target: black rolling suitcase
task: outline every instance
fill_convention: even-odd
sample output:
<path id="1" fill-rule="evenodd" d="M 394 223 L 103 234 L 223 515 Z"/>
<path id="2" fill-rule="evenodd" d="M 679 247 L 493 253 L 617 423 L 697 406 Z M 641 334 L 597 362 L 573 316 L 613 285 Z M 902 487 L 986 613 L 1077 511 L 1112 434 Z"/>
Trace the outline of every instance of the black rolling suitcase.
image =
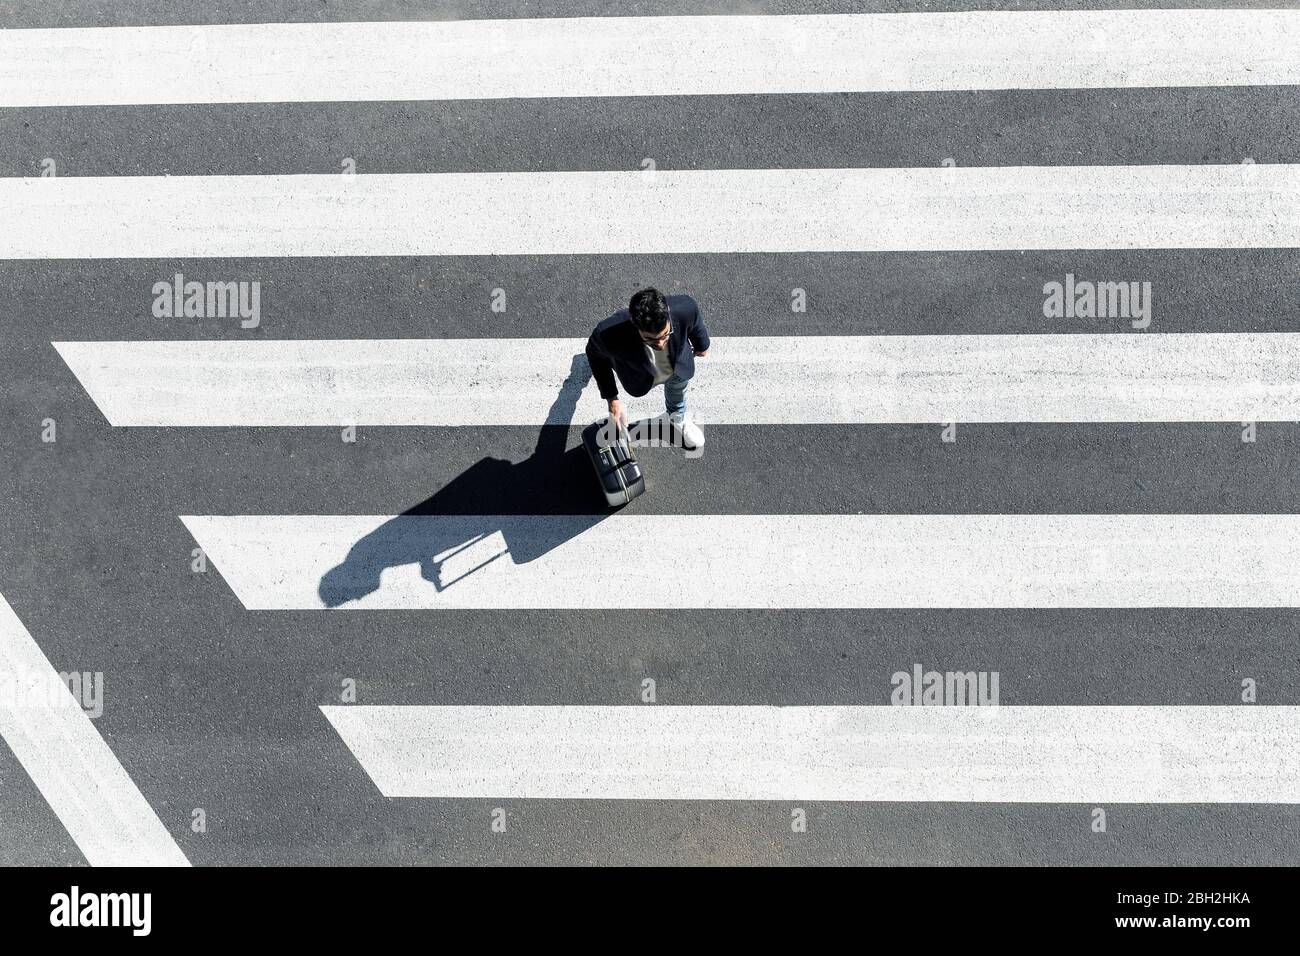
<path id="1" fill-rule="evenodd" d="M 607 503 L 611 507 L 617 507 L 628 503 L 646 490 L 645 479 L 627 431 L 620 425 L 615 430 L 609 420 L 591 423 L 583 432 L 583 442 L 591 459 Z"/>

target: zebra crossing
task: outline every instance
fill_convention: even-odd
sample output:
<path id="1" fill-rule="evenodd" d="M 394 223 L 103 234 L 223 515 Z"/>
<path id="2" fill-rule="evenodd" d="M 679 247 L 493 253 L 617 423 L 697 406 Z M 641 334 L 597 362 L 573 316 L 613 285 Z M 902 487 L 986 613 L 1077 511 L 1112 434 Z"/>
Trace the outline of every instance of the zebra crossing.
<path id="1" fill-rule="evenodd" d="M 1251 85 L 1300 83 L 1294 50 L 1300 30 L 1300 13 L 1290 10 L 1082 10 L 756 16 L 631 16 L 389 23 L 344 23 L 134 27 L 112 30 L 27 30 L 0 37 L 0 100 L 17 106 L 188 103 L 652 96 L 920 90 Z"/>
<path id="2" fill-rule="evenodd" d="M 247 609 L 307 610 L 334 607 L 377 609 L 499 608 L 576 609 L 673 607 L 685 609 L 804 608 L 1292 607 L 1300 600 L 1300 516 L 1284 515 L 619 515 L 600 521 L 591 515 L 445 516 L 182 516 L 186 526 Z M 659 564 L 663 535 L 677 541 L 670 584 L 648 571 Z M 621 556 L 615 567 L 603 567 L 611 553 Z"/>
<path id="3" fill-rule="evenodd" d="M 381 790 L 388 797 L 507 796 L 556 799 L 1071 802 L 1293 802 L 1300 775 L 1294 758 L 1295 708 L 1185 707 L 554 707 L 329 707 L 321 708 Z"/>
<path id="4" fill-rule="evenodd" d="M 721 164 L 683 169 L 548 161 L 542 144 L 525 140 L 475 168 L 217 173 L 183 149 L 144 174 L 93 173 L 96 156 L 71 156 L 72 175 L 0 176 L 0 288 L 26 338 L 5 366 L 29 384 L 22 413 L 76 422 L 55 464 L 16 468 L 11 503 L 68 485 L 80 510 L 113 508 L 140 571 L 72 588 L 124 631 L 176 634 L 125 665 L 138 698 L 113 729 L 128 770 L 192 861 L 492 861 L 500 851 L 457 842 L 485 801 L 511 801 L 523 819 L 580 800 L 605 819 L 674 820 L 662 802 L 704 803 L 752 840 L 766 803 L 809 802 L 880 805 L 887 825 L 929 805 L 961 804 L 968 823 L 1007 805 L 1060 827 L 1077 806 L 1126 805 L 1146 834 L 1109 851 L 1082 847 L 1092 834 L 1044 839 L 1043 863 L 1109 852 L 1119 863 L 1179 857 L 1281 859 L 1300 798 L 1293 655 L 1300 559 L 1291 476 L 1300 456 L 1300 347 L 1276 259 L 1300 247 L 1300 153 L 1139 163 L 1090 139 L 1080 161 L 968 163 L 962 148 L 993 135 L 1013 92 L 1052 93 L 1067 120 L 1088 91 L 1225 104 L 1250 94 L 1269 124 L 1293 124 L 1300 67 L 1300 11 L 1204 8 L 658 16 L 0 29 L 0 113 L 42 121 L 114 122 L 124 110 L 171 109 L 192 129 L 238 111 L 359 109 L 444 101 L 496 123 L 527 99 L 539 123 L 579 101 L 641 149 L 636 102 L 797 112 L 788 95 L 923 112 L 929 96 L 966 97 L 989 118 L 925 164 L 871 164 L 837 146 L 813 164 Z M 605 514 L 573 447 L 577 429 L 602 411 L 581 355 L 584 331 L 647 280 L 677 289 L 682 275 L 717 336 L 689 397 L 711 440 L 702 461 L 649 449 L 650 496 Z M 1128 268 L 1108 277 L 1156 281 L 1153 324 L 1046 317 L 1042 293 L 1102 253 Z M 149 313 L 150 288 L 177 273 L 266 282 L 260 326 Z M 887 707 L 890 672 L 936 656 L 944 667 L 1000 671 L 1005 703 L 997 707 Z M 0 593 L 35 610 L 35 636 L 72 660 L 82 639 L 33 575 L 0 568 Z M 184 830 L 218 780 L 232 781 L 243 830 L 209 843 Z M 298 806 L 330 803 L 328 823 L 285 822 L 261 761 L 303 784 Z M 999 857 L 965 822 L 953 823 L 979 852 L 918 845 L 895 861 Z M 950 282 L 943 308 L 916 307 L 871 286 L 892 281 L 930 303 L 923 275 Z M 358 284 L 352 315 L 291 286 L 332 281 Z M 1024 300 L 1014 315 L 985 309 L 990 262 Z M 879 859 L 846 831 L 824 834 L 813 857 Z M 46 306 L 94 276 L 115 291 L 68 314 Z M 447 274 L 468 276 L 452 308 L 424 311 L 420 294 Z M 615 825 L 577 855 L 628 860 Z M 420 842 L 423 813 L 448 813 L 443 853 Z M 92 822 L 64 823 L 88 862 L 102 862 Z M 535 306 L 493 314 L 489 301 L 526 285 Z M 1159 854 L 1144 842 L 1179 818 L 1194 821 Z M 1240 294 L 1197 295 L 1221 273 L 1240 276 Z M 817 276 L 807 319 L 790 303 L 804 276 Z M 647 676 L 666 688 L 653 707 L 636 698 Z M 571 827 L 552 858 L 569 859 L 584 839 Z M 1274 828 L 1243 850 L 1213 840 L 1246 840 L 1264 819 Z M 259 132 L 273 155 L 295 129 Z M 0 529 L 15 543 L 38 534 L 15 523 Z M 215 671 L 224 694 L 193 689 Z M 32 756 L 4 738 L 35 781 Z"/>
<path id="5" fill-rule="evenodd" d="M 1300 166 L 1292 164 L 1229 166 L 1042 167 L 894 169 L 729 170 L 223 177 L 10 178 L 0 182 L 0 198 L 14 213 L 0 233 L 0 253 L 9 258 L 536 255 L 949 250 L 1293 247 L 1300 243 Z"/>
<path id="6" fill-rule="evenodd" d="M 1153 332 L 1139 336 L 1117 334 L 718 337 L 723 349 L 709 368 L 709 388 L 691 400 L 701 419 L 720 425 L 771 425 L 888 423 L 1292 421 L 1300 417 L 1300 335 L 1293 333 L 1206 333 L 1195 335 Z M 53 342 L 53 346 L 112 425 L 156 427 L 348 425 L 421 426 L 568 425 L 567 402 L 557 403 L 556 373 L 572 372 L 564 387 L 582 407 L 599 407 L 599 397 L 585 365 L 583 339 L 369 339 L 357 340 Z M 653 414 L 652 398 L 628 403 Z"/>

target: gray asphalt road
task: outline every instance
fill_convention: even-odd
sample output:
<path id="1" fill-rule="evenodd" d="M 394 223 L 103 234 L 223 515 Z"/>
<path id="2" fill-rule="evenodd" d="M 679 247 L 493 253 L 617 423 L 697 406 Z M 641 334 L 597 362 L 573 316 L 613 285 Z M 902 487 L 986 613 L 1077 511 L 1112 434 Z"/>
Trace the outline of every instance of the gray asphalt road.
<path id="1" fill-rule="evenodd" d="M 1113 805 L 1107 834 L 1091 833 L 1089 805 L 810 804 L 808 833 L 791 834 L 787 803 L 384 799 L 319 711 L 351 677 L 363 703 L 634 704 L 644 676 L 657 679 L 660 704 L 888 704 L 890 674 L 916 661 L 946 669 L 999 670 L 1003 704 L 1231 704 L 1244 676 L 1258 679 L 1261 704 L 1300 704 L 1299 610 L 539 611 L 286 613 L 245 611 L 216 570 L 194 575 L 181 514 L 596 513 L 584 460 L 568 454 L 544 480 L 437 494 L 484 457 L 522 462 L 537 441 L 537 428 L 362 428 L 351 446 L 332 428 L 111 428 L 49 343 L 62 340 L 581 336 L 647 281 L 697 297 L 714 332 L 727 335 L 1123 332 L 1126 320 L 1044 320 L 1041 285 L 1067 274 L 1152 281 L 1158 331 L 1296 331 L 1298 250 L 1137 251 L 319 259 L 0 261 L 0 589 L 57 669 L 104 672 L 105 710 L 94 724 L 194 864 L 554 863 L 1283 864 L 1300 858 L 1300 808 L 1268 805 Z M 1300 96 L 1281 88 L 894 94 L 443 103 L 314 104 L 0 109 L 0 176 L 34 176 L 44 157 L 57 157 L 61 176 L 336 172 L 341 157 L 355 157 L 359 172 L 634 169 L 648 156 L 665 169 L 806 166 L 1082 165 L 1300 161 Z M 1256 444 L 1242 444 L 1236 423 L 961 426 L 956 445 L 940 443 L 937 426 L 712 426 L 704 459 L 648 451 L 653 492 L 630 506 L 639 514 L 886 513 L 1288 513 L 1300 511 L 1300 426 L 1262 425 Z M 7 4 L 0 27 L 417 17 L 404 4 L 129 4 L 47 2 Z M 0 743 L 0 864 L 77 863 L 82 856 L 6 747 Z M 262 281 L 263 325 L 250 333 L 233 320 L 153 318 L 151 286 L 174 274 Z M 475 4 L 474 16 L 1058 7 L 1054 4 L 613 3 Z M 465 16 L 462 4 L 427 3 L 418 16 Z M 488 297 L 499 286 L 510 294 L 509 312 L 493 314 Z M 808 290 L 808 314 L 789 314 L 793 287 Z M 490 811 L 505 806 L 509 831 L 492 833 Z M 58 421 L 58 442 L 41 443 L 43 419 Z M 191 831 L 193 809 L 206 811 L 207 832 Z"/>

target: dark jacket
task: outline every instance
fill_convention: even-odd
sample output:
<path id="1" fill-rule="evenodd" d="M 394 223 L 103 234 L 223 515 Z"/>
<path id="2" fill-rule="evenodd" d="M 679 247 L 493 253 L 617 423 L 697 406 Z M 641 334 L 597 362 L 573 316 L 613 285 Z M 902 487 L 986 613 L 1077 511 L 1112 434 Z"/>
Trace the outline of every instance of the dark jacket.
<path id="1" fill-rule="evenodd" d="M 587 359 L 603 399 L 610 400 L 619 396 L 614 373 L 629 395 L 637 397 L 647 394 L 653 386 L 655 367 L 648 353 L 648 348 L 631 320 L 627 309 L 623 309 L 598 324 L 590 336 L 586 348 Z M 674 374 L 683 379 L 690 379 L 695 371 L 694 354 L 709 349 L 710 338 L 694 299 L 686 295 L 670 295 L 665 297 L 669 308 L 672 327 L 667 349 Z"/>

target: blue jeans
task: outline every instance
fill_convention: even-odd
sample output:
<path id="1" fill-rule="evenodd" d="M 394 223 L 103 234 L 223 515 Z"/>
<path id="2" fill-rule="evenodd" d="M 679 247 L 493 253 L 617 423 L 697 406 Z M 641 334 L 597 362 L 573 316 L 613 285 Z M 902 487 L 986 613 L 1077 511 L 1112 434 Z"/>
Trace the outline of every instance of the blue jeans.
<path id="1" fill-rule="evenodd" d="M 685 394 L 688 382 L 675 374 L 664 383 L 664 392 L 667 411 L 671 414 L 684 413 L 686 408 Z"/>

